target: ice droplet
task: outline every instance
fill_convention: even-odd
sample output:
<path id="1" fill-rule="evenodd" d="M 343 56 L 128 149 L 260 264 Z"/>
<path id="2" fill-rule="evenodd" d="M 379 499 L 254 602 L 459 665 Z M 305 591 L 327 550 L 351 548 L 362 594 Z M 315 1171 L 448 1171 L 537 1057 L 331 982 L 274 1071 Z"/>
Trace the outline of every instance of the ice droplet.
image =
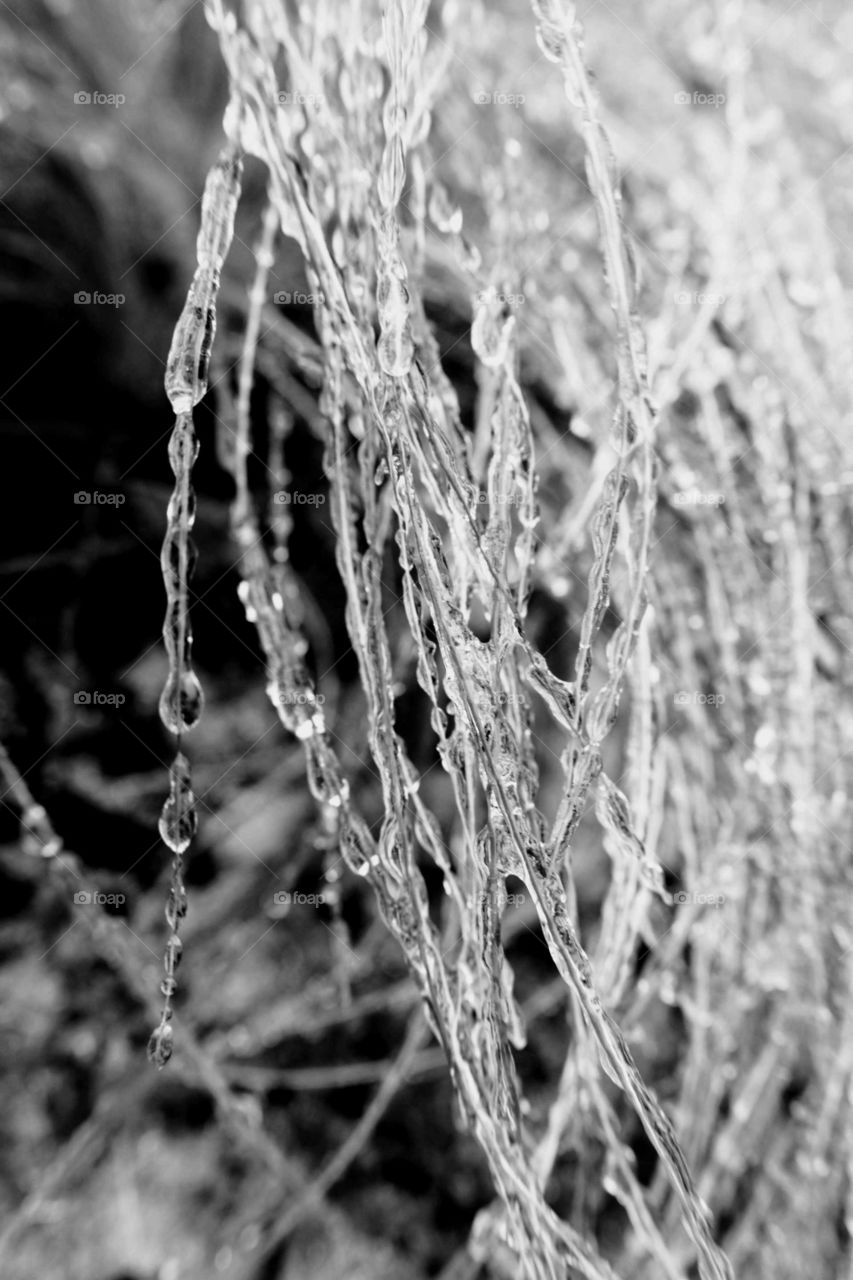
<path id="1" fill-rule="evenodd" d="M 172 766 L 169 795 L 163 807 L 159 822 L 159 830 L 163 840 L 174 853 L 183 854 L 188 847 L 197 827 L 197 816 L 195 808 L 195 798 L 191 787 L 189 762 L 183 753 L 178 753 Z"/>
<path id="2" fill-rule="evenodd" d="M 174 935 L 181 920 L 186 916 L 188 907 L 186 891 L 181 884 L 177 889 L 171 887 L 165 910 L 166 919 Z"/>
<path id="3" fill-rule="evenodd" d="M 154 1031 L 149 1039 L 147 1052 L 149 1061 L 159 1069 L 164 1068 L 172 1056 L 173 1048 L 173 1029 L 168 1023 L 162 1023 Z"/>
<path id="4" fill-rule="evenodd" d="M 166 966 L 172 972 L 178 968 L 183 952 L 183 944 L 178 935 L 174 932 L 170 937 L 167 944 L 165 959 Z"/>
<path id="5" fill-rule="evenodd" d="M 313 716 L 304 720 L 297 724 L 293 731 L 296 737 L 302 741 L 307 741 L 324 728 L 324 718 L 320 717 L 319 721 Z"/>
<path id="6" fill-rule="evenodd" d="M 159 711 L 162 722 L 175 735 L 191 729 L 197 724 L 202 714 L 204 705 L 204 695 L 199 680 L 192 669 L 171 672 L 160 698 Z"/>

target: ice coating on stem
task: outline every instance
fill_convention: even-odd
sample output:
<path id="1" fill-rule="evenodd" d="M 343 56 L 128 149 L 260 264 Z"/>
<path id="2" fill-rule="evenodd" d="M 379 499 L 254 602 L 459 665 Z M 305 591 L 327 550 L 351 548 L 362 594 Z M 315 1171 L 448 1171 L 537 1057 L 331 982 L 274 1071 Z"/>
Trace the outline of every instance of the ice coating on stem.
<path id="1" fill-rule="evenodd" d="M 328 39 L 328 12 L 302 4 L 286 19 L 278 0 L 251 0 L 231 12 L 211 2 L 231 77 L 246 88 L 248 124 L 230 108 L 226 132 L 262 158 L 270 170 L 270 197 L 281 229 L 297 240 L 324 301 L 316 313 L 324 385 L 319 429 L 333 437 L 327 458 L 338 559 L 347 594 L 347 624 L 362 674 L 371 752 L 381 781 L 387 821 L 378 844 L 360 815 L 335 751 L 334 711 L 328 721 L 305 661 L 306 645 L 287 591 L 285 508 L 269 523 L 276 547 L 264 546 L 245 483 L 234 514 L 246 616 L 258 630 L 267 663 L 268 694 L 281 721 L 304 747 L 310 789 L 351 870 L 368 881 L 384 918 L 401 946 L 451 1066 L 463 1115 L 482 1145 L 504 1205 L 491 1241 L 516 1252 L 516 1273 L 528 1280 L 612 1276 L 611 1268 L 548 1207 L 543 1191 L 554 1160 L 528 1160 L 530 1134 L 522 1134 L 507 1038 L 513 1043 L 511 983 L 499 956 L 501 876 L 522 873 L 571 996 L 578 1044 L 585 1047 L 596 1121 L 610 1134 L 592 1053 L 599 1042 L 606 1074 L 628 1092 L 683 1199 L 690 1201 L 694 1235 L 703 1245 L 704 1231 L 676 1145 L 604 1014 L 617 984 L 609 969 L 587 959 L 574 926 L 570 849 L 592 787 L 600 780 L 601 812 L 621 897 L 612 913 L 629 944 L 636 920 L 618 915 L 648 856 L 649 885 L 655 887 L 654 851 L 633 792 L 610 792 L 599 744 L 612 725 L 643 606 L 653 474 L 643 470 L 640 448 L 626 454 L 603 489 L 595 526 L 581 649 L 573 684 L 555 677 L 522 628 L 535 564 L 536 507 L 529 422 L 514 370 L 523 366 L 528 313 L 517 330 L 495 291 L 479 302 L 472 337 L 481 392 L 472 450 L 431 338 L 424 305 L 424 160 L 418 151 L 428 119 L 429 67 L 412 77 L 426 3 L 408 0 L 385 4 L 383 42 Z M 618 450 L 646 437 L 642 386 L 646 376 L 628 246 L 611 247 L 621 232 L 614 170 L 580 53 L 580 33 L 571 7 L 541 0 L 539 42 L 548 60 L 560 64 L 591 157 L 588 168 L 606 248 L 607 294 L 617 318 L 620 408 L 614 417 Z M 394 726 L 396 689 L 415 666 L 459 819 L 448 849 L 421 797 L 418 775 Z M 536 809 L 537 773 L 531 746 L 530 693 L 535 690 L 567 743 L 559 764 L 566 783 L 551 832 Z M 460 281 L 460 289 L 505 281 L 510 254 L 496 264 L 486 230 L 482 258 L 461 239 L 461 212 L 437 195 L 429 207 L 443 255 L 477 279 Z M 363 166 L 334 165 L 336 140 L 325 129 L 324 115 L 281 110 L 275 97 L 284 64 L 290 83 L 339 83 L 344 111 L 335 122 L 349 155 L 366 158 Z M 422 855 L 439 867 L 460 931 L 458 962 L 438 945 L 423 899 Z M 383 615 L 383 565 L 396 537 L 411 650 L 402 649 Z M 248 398 L 264 287 L 252 291 L 237 416 L 248 421 Z M 593 676 L 610 607 L 622 609 L 627 575 L 630 605 L 608 653 L 605 689 Z M 205 366 L 206 332 L 202 322 L 194 355 L 175 382 L 179 405 L 195 402 L 187 371 Z M 177 683 L 168 699 L 177 725 L 193 714 L 193 689 Z M 638 1216 L 645 1201 L 625 1166 L 619 1175 Z M 186 905 L 181 890 L 170 896 L 169 927 L 177 929 Z M 159 1060 L 171 1050 L 171 1029 L 165 1021 L 152 1050 Z M 407 238 L 414 218 L 414 248 L 402 244 L 397 215 L 405 199 Z M 476 611 L 487 622 L 488 640 L 473 634 Z M 554 1127 L 554 1153 L 568 1134 L 568 1124 Z M 584 1061 L 571 1048 L 565 1078 Z M 376 278 L 377 306 L 370 306 L 367 282 Z M 181 947 L 174 932 L 167 947 L 175 962 Z M 174 973 L 166 973 L 163 995 L 174 994 Z M 629 527 L 640 551 L 625 550 Z M 287 486 L 269 457 L 277 489 Z M 483 1262 L 496 1262 L 483 1236 Z"/>
<path id="2" fill-rule="evenodd" d="M 169 1022 L 163 1022 L 153 1031 L 149 1039 L 147 1050 L 149 1061 L 159 1069 L 165 1067 L 171 1058 L 173 1051 L 173 1028 Z"/>
<path id="3" fill-rule="evenodd" d="M 399 252 L 397 227 L 391 215 L 385 221 L 379 240 L 379 260 L 377 268 L 377 303 L 380 334 L 377 349 L 379 362 L 384 372 L 391 377 L 404 377 L 410 369 L 414 353 L 410 308 L 410 295 L 407 283 L 407 272 Z"/>
<path id="4" fill-rule="evenodd" d="M 4 785 L 4 796 L 10 796 L 20 814 L 21 838 L 22 847 L 28 852 L 46 859 L 55 859 L 63 850 L 62 841 L 54 830 L 47 811 L 32 795 L 26 782 L 16 767 L 2 743 L 0 743 L 0 780 Z"/>
<path id="5" fill-rule="evenodd" d="M 225 146 L 208 174 L 202 200 L 200 228 L 196 242 L 197 265 L 182 312 L 174 332 L 165 374 L 165 390 L 176 416 L 169 446 L 169 461 L 176 482 L 167 509 L 167 528 L 160 556 L 167 603 L 162 634 L 170 668 L 158 706 L 162 723 L 177 738 L 178 750 L 171 769 L 170 789 L 159 820 L 159 832 L 172 853 L 171 887 L 166 912 L 170 933 L 164 960 L 166 975 L 160 987 L 164 998 L 160 1024 L 149 1041 L 149 1059 L 161 1069 L 172 1053 L 172 1000 L 176 990 L 175 972 L 183 948 L 177 931 L 186 912 L 186 892 L 183 881 L 183 857 L 195 833 L 197 818 L 189 763 L 181 748 L 182 735 L 197 724 L 203 710 L 203 691 L 192 666 L 192 633 L 189 612 L 189 584 L 195 565 L 195 551 L 190 537 L 195 518 L 195 498 L 190 475 L 199 450 L 191 412 L 207 392 L 209 359 L 216 325 L 216 303 L 222 266 L 231 243 L 243 164 L 233 141 Z M 232 99 L 231 119 L 239 112 L 239 104 Z"/>
<path id="6" fill-rule="evenodd" d="M 423 6 L 389 3 L 383 9 L 383 35 L 391 76 L 389 92 L 383 108 L 385 143 L 379 169 L 377 188 L 382 214 L 377 230 L 377 307 L 380 332 L 377 353 L 380 366 L 385 374 L 395 378 L 404 377 L 410 370 L 414 354 L 411 319 L 411 305 L 406 268 L 401 255 L 396 210 L 402 197 L 406 174 L 407 114 L 403 101 L 406 80 L 411 68 L 414 37 L 423 22 Z"/>
<path id="7" fill-rule="evenodd" d="M 206 394 L 209 361 L 216 325 L 216 302 L 222 266 L 230 246 L 241 185 L 242 161 L 234 145 L 230 143 L 221 153 L 208 174 L 202 199 L 201 224 L 196 245 L 197 265 L 182 313 L 174 332 L 167 363 L 165 382 L 166 392 L 176 415 L 189 411 Z"/>
<path id="8" fill-rule="evenodd" d="M 170 889 L 165 910 L 165 914 L 170 932 L 164 955 L 165 976 L 160 987 L 164 1000 L 159 1027 L 152 1033 L 148 1048 L 149 1060 L 159 1068 L 165 1066 L 171 1056 L 173 1044 L 172 1030 L 170 1023 L 172 1016 L 172 1001 L 177 988 L 175 974 L 182 956 L 183 947 L 178 931 L 187 909 L 187 898 L 183 875 L 183 857 L 196 831 L 197 817 L 191 784 L 189 762 L 180 751 L 172 765 L 170 793 L 163 810 L 159 825 L 161 836 L 173 852 Z"/>
<path id="9" fill-rule="evenodd" d="M 190 536 L 195 516 L 195 505 L 191 482 L 191 469 L 198 450 L 191 413 L 188 409 L 177 416 L 169 446 L 169 459 L 175 478 L 175 485 L 167 510 L 167 529 L 161 553 L 161 567 L 167 599 L 163 636 L 169 663 L 169 672 L 159 703 L 160 717 L 166 728 L 176 736 L 193 727 L 201 716 L 203 695 L 191 663 L 192 638 L 187 593 L 194 560 L 194 552 Z"/>

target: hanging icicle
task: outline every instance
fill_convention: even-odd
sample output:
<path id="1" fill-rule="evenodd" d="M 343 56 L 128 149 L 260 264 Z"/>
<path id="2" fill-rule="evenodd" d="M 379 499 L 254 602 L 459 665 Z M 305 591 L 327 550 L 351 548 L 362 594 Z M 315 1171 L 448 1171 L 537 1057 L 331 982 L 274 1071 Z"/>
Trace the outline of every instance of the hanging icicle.
<path id="1" fill-rule="evenodd" d="M 222 266 L 230 245 L 240 190 L 242 163 L 236 144 L 228 142 L 208 174 L 202 202 L 200 231 L 197 240 L 197 267 L 172 341 L 164 385 L 176 418 L 168 453 L 175 482 L 167 513 L 167 530 L 160 559 L 168 603 L 162 632 L 170 666 L 159 706 L 161 721 L 177 741 L 177 753 L 171 768 L 170 788 L 159 822 L 160 835 L 172 852 L 171 885 L 166 910 L 169 935 L 164 958 L 165 975 L 160 985 L 164 1000 L 160 1021 L 149 1040 L 149 1059 L 160 1069 L 168 1062 L 173 1050 L 172 1004 L 177 984 L 175 974 L 183 950 L 178 931 L 188 906 L 184 878 L 184 856 L 197 829 L 197 815 L 189 762 L 182 749 L 183 734 L 196 726 L 203 709 L 203 691 L 192 666 L 189 585 L 196 559 L 191 534 L 195 518 L 195 498 L 190 475 L 198 452 L 192 412 L 207 392 L 209 359 L 216 326 L 216 302 Z"/>

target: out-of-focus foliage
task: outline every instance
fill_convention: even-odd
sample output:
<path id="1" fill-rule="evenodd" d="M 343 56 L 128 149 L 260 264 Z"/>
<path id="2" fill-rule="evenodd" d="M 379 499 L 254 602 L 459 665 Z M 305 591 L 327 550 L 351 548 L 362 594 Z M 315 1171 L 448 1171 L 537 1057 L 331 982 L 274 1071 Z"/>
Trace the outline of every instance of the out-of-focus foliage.
<path id="1" fill-rule="evenodd" d="M 34 1072 L 33 1104 L 9 1120 L 6 1257 L 19 1274 L 725 1277 L 845 1276 L 851 1263 L 849 743 L 851 499 L 846 65 L 853 30 L 840 5 L 39 5 L 6 15 L 2 307 L 23 319 L 9 348 L 9 431 L 34 442 L 32 470 L 70 514 L 31 512 L 11 527 L 8 606 L 20 641 L 7 666 L 7 804 L 23 818 L 24 843 L 52 856 L 22 864 L 13 829 L 3 870 L 19 889 L 21 913 L 3 926 L 10 1025 L 19 1029 L 6 1087 Z M 163 848 L 142 835 L 154 829 L 168 747 L 156 728 L 156 701 L 180 748 L 162 829 L 175 854 L 157 1078 L 141 1061 L 160 979 Z M 163 605 L 153 585 L 171 481 L 156 390 L 165 381 L 176 415 L 166 550 L 168 672 L 152 647 Z M 43 582 L 69 566 L 80 582 L 94 557 L 92 596 L 67 588 L 55 635 L 19 561 Z M 77 369 L 56 428 L 57 399 L 29 375 L 53 343 Z M 73 490 L 102 485 L 123 498 L 71 523 Z M 92 1206 L 115 1205 L 86 1245 L 72 1224 Z M 75 292 L 121 294 L 111 312 Z M 208 702 L 201 718 L 189 649 Z"/>

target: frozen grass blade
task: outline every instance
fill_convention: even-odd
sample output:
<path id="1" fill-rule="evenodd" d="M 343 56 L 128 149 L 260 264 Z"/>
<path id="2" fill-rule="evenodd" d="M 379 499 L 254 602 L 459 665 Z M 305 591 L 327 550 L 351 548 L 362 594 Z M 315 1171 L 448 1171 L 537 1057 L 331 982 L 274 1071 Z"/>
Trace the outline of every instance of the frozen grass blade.
<path id="1" fill-rule="evenodd" d="M 176 972 L 183 951 L 179 930 L 188 906 L 183 876 L 183 860 L 198 825 L 189 763 L 182 749 L 183 735 L 197 724 L 203 710 L 203 691 L 192 666 L 189 585 L 196 554 L 190 537 L 195 517 L 195 499 L 190 475 L 198 450 L 191 412 L 207 392 L 209 360 L 216 327 L 216 303 L 222 267 L 230 245 L 240 189 L 241 161 L 236 147 L 229 142 L 208 175 L 202 200 L 201 223 L 197 241 L 197 267 L 170 349 L 164 386 L 176 418 L 168 453 L 176 482 L 167 512 L 167 529 L 160 560 L 168 599 L 163 634 L 170 669 L 160 701 L 160 718 L 177 740 L 177 754 L 171 768 L 170 790 L 159 823 L 160 834 L 173 855 L 166 917 L 169 930 L 161 989 L 164 999 L 160 1020 L 149 1041 L 148 1051 L 151 1062 L 161 1069 L 170 1059 L 173 1047 L 172 1002 L 177 987 Z"/>

